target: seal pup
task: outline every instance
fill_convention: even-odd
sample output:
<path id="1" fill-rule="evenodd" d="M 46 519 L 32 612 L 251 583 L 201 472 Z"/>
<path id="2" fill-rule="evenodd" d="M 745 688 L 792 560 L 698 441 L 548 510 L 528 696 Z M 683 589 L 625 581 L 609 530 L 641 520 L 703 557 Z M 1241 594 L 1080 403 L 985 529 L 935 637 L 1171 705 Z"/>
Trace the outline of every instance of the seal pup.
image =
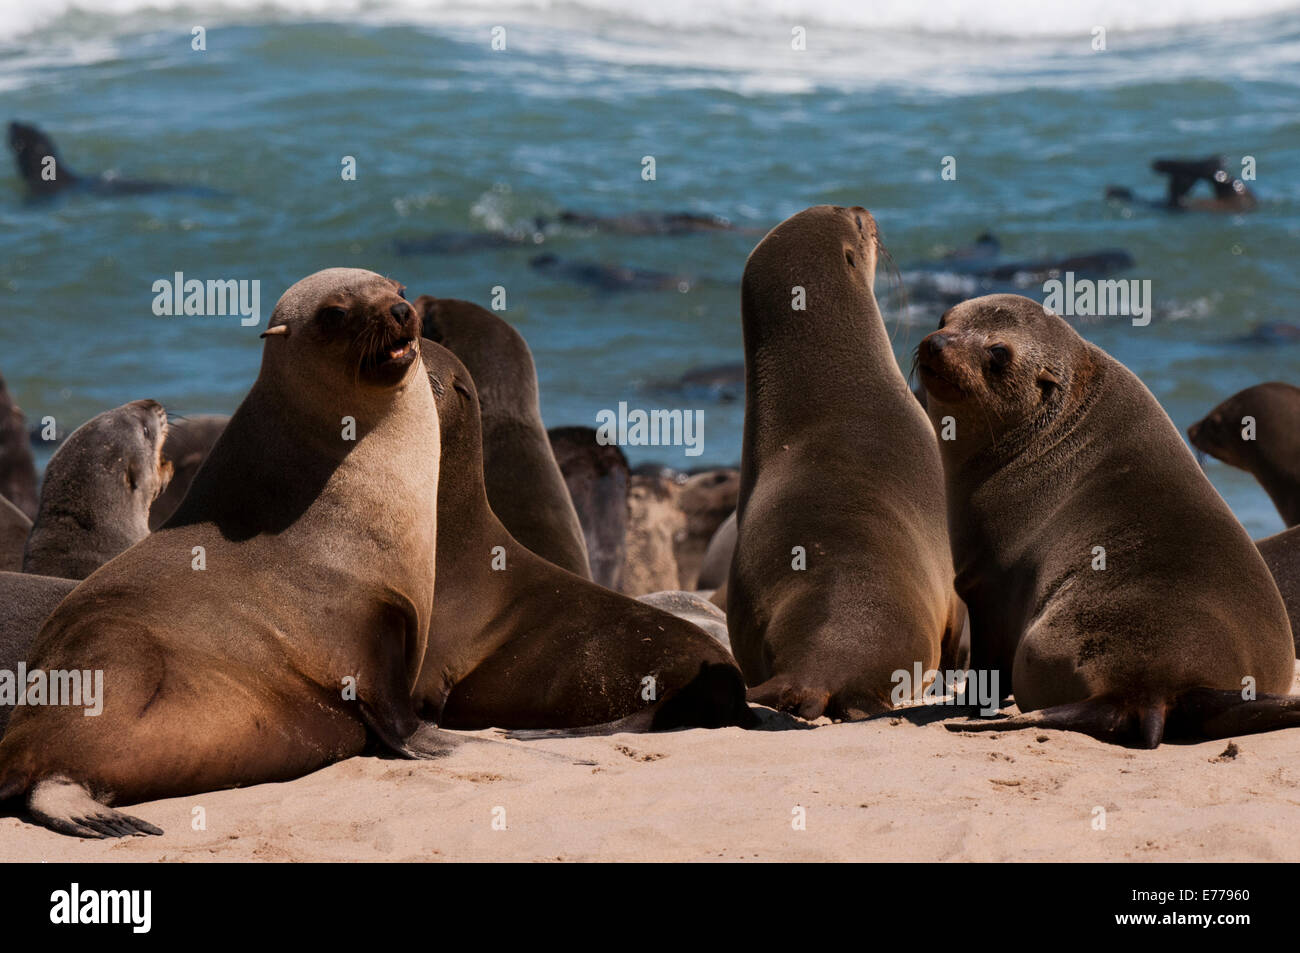
<path id="1" fill-rule="evenodd" d="M 17 673 L 19 664 L 26 662 L 27 654 L 41 626 L 58 605 L 79 584 L 76 580 L 5 571 L 0 573 L 0 672 Z M 0 735 L 3 735 L 17 699 L 10 700 L 0 690 Z"/>
<path id="2" fill-rule="evenodd" d="M 23 572 L 82 580 L 102 565 L 149 534 L 149 509 L 172 476 L 172 463 L 162 454 L 169 427 L 164 407 L 154 400 L 138 400 L 98 415 L 74 431 L 49 460 L 41 491 L 39 512 L 26 542 L 22 566 Z"/>
<path id="3" fill-rule="evenodd" d="M 1285 531 L 1257 541 L 1256 545 L 1271 573 L 1285 605 L 1297 651 L 1300 655 L 1300 527 L 1293 527 Z"/>
<path id="4" fill-rule="evenodd" d="M 13 401 L 2 376 L 0 376 L 0 495 L 6 498 L 30 519 L 34 519 L 38 509 L 37 477 L 26 420 L 22 411 Z"/>
<path id="5" fill-rule="evenodd" d="M 11 572 L 21 571 L 24 548 L 33 522 L 20 510 L 4 497 L 0 495 L 0 571 Z"/>
<path id="6" fill-rule="evenodd" d="M 678 541 L 686 534 L 686 517 L 677 503 L 681 488 L 674 470 L 657 473 L 633 473 L 630 478 L 627 500 L 627 530 L 624 544 L 625 556 L 620 575 L 620 591 L 627 595 L 637 596 L 663 590 L 680 588 L 680 571 L 676 556 Z"/>
<path id="7" fill-rule="evenodd" d="M 172 184 L 163 182 L 121 179 L 108 175 L 86 176 L 75 173 L 63 163 L 51 138 L 34 125 L 11 120 L 8 127 L 8 144 L 13 154 L 17 170 L 31 195 L 42 198 L 47 198 L 62 192 L 77 191 L 107 196 L 147 194 L 163 192 L 182 192 L 198 196 L 222 197 L 222 193 L 207 188 Z"/>
<path id="8" fill-rule="evenodd" d="M 516 541 L 549 561 L 580 576 L 592 578 L 583 530 L 541 420 L 537 378 L 531 353 L 522 336 L 501 318 L 472 302 L 422 295 L 413 302 L 422 319 L 422 335 L 450 349 L 465 365 L 474 379 L 480 397 L 484 472 L 489 505 Z"/>
<path id="9" fill-rule="evenodd" d="M 628 518 L 629 466 L 622 449 L 615 444 L 601 444 L 593 427 L 569 426 L 549 429 L 547 436 L 582 528 L 593 580 L 603 586 L 621 592 L 621 577 L 626 555 L 626 541 Z"/>
<path id="10" fill-rule="evenodd" d="M 617 723 L 620 731 L 749 725 L 754 716 L 745 703 L 743 679 L 727 652 L 702 630 L 672 615 L 619 594 L 562 569 L 517 543 L 492 510 L 483 484 L 480 409 L 472 377 L 455 355 L 435 342 L 423 342 L 423 357 L 437 402 L 442 435 L 442 469 L 438 492 L 438 580 L 428 644 L 414 696 L 422 714 L 444 728 L 568 729 Z"/>
<path id="11" fill-rule="evenodd" d="M 942 469 L 933 433 L 899 369 L 873 293 L 879 241 L 876 225 L 868 210 L 823 205 L 802 211 L 774 228 L 749 255 L 742 281 L 741 300 L 746 360 L 746 400 L 736 545 L 729 576 L 726 611 L 733 652 L 750 686 L 749 699 L 805 717 L 858 718 L 889 710 L 897 672 L 934 671 L 945 651 L 955 653 L 960 629 L 945 527 Z"/>
<path id="12" fill-rule="evenodd" d="M 149 512 L 149 529 L 155 530 L 165 523 L 178 507 L 186 494 L 198 470 L 230 420 L 228 415 L 196 415 L 189 417 L 173 417 L 170 421 L 162 451 L 173 467 L 172 478 L 163 491 L 154 501 Z"/>
<path id="13" fill-rule="evenodd" d="M 1294 675 L 1295 650 L 1282 598 L 1254 544 L 1203 474 L 1169 418 L 1137 377 L 1036 302 L 1011 294 L 971 299 L 945 313 L 938 329 L 921 341 L 918 354 L 931 419 L 939 435 L 947 486 L 949 529 L 959 592 L 969 608 L 971 663 L 975 671 L 996 670 L 1002 686 L 1010 685 L 1022 714 L 1005 720 L 947 724 L 952 730 L 1005 730 L 1031 726 L 1081 731 L 1103 740 L 1153 748 L 1166 736 L 1217 737 L 1300 722 L 1300 700 L 1285 697 Z"/>
<path id="14" fill-rule="evenodd" d="M 163 527 L 85 579 L 43 625 L 28 655 L 29 668 L 103 671 L 108 693 L 102 715 L 92 718 L 69 706 L 19 707 L 0 743 L 0 799 L 24 796 L 33 819 L 59 832 L 87 837 L 159 832 L 156 827 L 108 806 L 297 777 L 362 751 L 370 738 L 401 755 L 436 754 L 441 735 L 421 731 L 410 698 L 425 652 L 434 593 L 437 496 L 440 448 L 437 408 L 420 359 L 419 318 L 394 281 L 360 269 L 326 269 L 296 283 L 279 299 L 268 324 L 260 374 L 197 475 L 181 507 Z"/>
<path id="15" fill-rule="evenodd" d="M 1189 440 L 1195 448 L 1223 462 L 1252 474 L 1264 488 L 1288 527 L 1300 524 L 1300 388 L 1280 382 L 1265 382 L 1240 391 L 1218 405 L 1204 418 L 1188 427 Z"/>

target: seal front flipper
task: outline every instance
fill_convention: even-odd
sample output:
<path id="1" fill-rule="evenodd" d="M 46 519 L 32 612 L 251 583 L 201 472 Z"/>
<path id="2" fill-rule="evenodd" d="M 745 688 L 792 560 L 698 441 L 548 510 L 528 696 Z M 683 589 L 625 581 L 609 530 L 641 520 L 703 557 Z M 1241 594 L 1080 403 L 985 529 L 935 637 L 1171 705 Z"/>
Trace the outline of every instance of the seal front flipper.
<path id="1" fill-rule="evenodd" d="M 32 788 L 27 801 L 28 810 L 35 821 L 58 833 L 89 838 L 110 838 L 141 834 L 162 835 L 163 830 L 145 821 L 110 808 L 93 798 L 83 785 L 66 779 L 54 778 L 37 782 Z"/>

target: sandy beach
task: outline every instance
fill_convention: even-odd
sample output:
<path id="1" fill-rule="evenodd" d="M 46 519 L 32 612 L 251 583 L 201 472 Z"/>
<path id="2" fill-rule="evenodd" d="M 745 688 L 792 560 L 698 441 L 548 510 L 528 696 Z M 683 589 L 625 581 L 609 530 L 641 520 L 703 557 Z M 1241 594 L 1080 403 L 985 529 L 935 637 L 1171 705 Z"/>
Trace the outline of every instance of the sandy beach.
<path id="1" fill-rule="evenodd" d="M 165 835 L 98 842 L 61 836 L 12 816 L 0 818 L 0 859 L 6 861 L 692 861 L 1300 861 L 1300 768 L 1295 767 L 1295 734 L 1286 731 L 1190 745 L 1166 744 L 1154 751 L 1130 750 L 1060 731 L 957 734 L 942 728 L 942 708 L 913 708 L 864 722 L 782 731 L 705 730 L 463 746 L 438 763 L 356 757 L 294 781 L 153 802 L 130 810 L 165 829 Z M 190 827 L 196 806 L 206 813 L 206 831 Z M 806 829 L 794 830 L 797 807 L 805 808 Z M 1105 830 L 1093 828 L 1098 807 L 1105 810 Z M 505 830 L 494 827 L 503 808 Z"/>

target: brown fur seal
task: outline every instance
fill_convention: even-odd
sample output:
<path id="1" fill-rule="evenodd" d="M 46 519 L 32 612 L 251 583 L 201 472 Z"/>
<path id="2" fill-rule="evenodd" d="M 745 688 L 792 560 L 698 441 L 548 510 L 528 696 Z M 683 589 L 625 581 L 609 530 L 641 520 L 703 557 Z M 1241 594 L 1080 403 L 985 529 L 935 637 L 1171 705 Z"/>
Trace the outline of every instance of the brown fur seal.
<path id="1" fill-rule="evenodd" d="M 867 209 L 818 206 L 795 215 L 772 230 L 749 255 L 742 281 L 742 314 L 746 355 L 746 402 L 736 548 L 728 582 L 727 615 L 733 651 L 751 686 L 750 699 L 810 718 L 854 718 L 889 710 L 897 671 L 935 670 L 943 649 L 955 653 L 960 627 L 945 529 L 942 472 L 934 437 L 898 366 L 873 293 L 878 244 L 876 225 Z M 806 309 L 791 307 L 803 293 Z"/>
<path id="2" fill-rule="evenodd" d="M 624 563 L 620 572 L 620 591 L 627 595 L 636 596 L 680 587 L 680 574 L 675 550 L 686 531 L 686 519 L 678 504 L 680 487 L 670 470 L 669 474 L 631 474 L 627 499 L 627 522 Z"/>
<path id="3" fill-rule="evenodd" d="M 572 426 L 548 430 L 548 438 L 581 524 L 594 581 L 608 588 L 621 591 L 621 577 L 625 559 L 630 475 L 627 458 L 617 445 L 598 443 L 595 428 Z"/>
<path id="4" fill-rule="evenodd" d="M 1257 541 L 1256 545 L 1271 573 L 1283 599 L 1290 622 L 1294 641 L 1300 654 L 1300 527 L 1294 527 L 1283 532 Z"/>
<path id="5" fill-rule="evenodd" d="M 31 530 L 32 522 L 28 517 L 5 497 L 0 496 L 0 571 L 11 572 L 21 571 L 23 554 L 27 538 Z"/>
<path id="6" fill-rule="evenodd" d="M 40 627 L 59 604 L 77 586 L 77 580 L 59 578 L 16 572 L 0 572 L 0 672 L 17 673 L 19 664 L 23 663 Z M 0 736 L 3 732 L 14 708 L 14 702 L 0 696 Z"/>
<path id="7" fill-rule="evenodd" d="M 1188 428 L 1189 441 L 1199 450 L 1255 476 L 1268 494 L 1288 527 L 1300 524 L 1300 388 L 1278 382 L 1267 382 L 1245 389 L 1216 406 L 1206 417 Z M 1247 439 L 1246 416 L 1255 420 Z"/>
<path id="8" fill-rule="evenodd" d="M 484 474 L 489 502 L 494 512 L 518 542 L 549 561 L 580 576 L 592 578 L 583 531 L 541 419 L 537 379 L 533 360 L 526 342 L 507 322 L 472 302 L 421 295 L 414 303 L 421 315 L 423 336 L 448 348 L 463 362 L 476 382 L 482 408 Z"/>
<path id="9" fill-rule="evenodd" d="M 22 566 L 24 572 L 82 580 L 102 565 L 149 534 L 149 509 L 172 476 L 172 465 L 162 452 L 168 429 L 164 406 L 152 400 L 139 400 L 97 415 L 72 433 L 49 460 L 42 487 L 38 514 L 27 541 Z"/>
<path id="10" fill-rule="evenodd" d="M 1159 403 L 1132 373 L 1036 302 L 1015 295 L 993 295 L 958 304 L 920 344 L 918 356 L 931 418 L 941 438 L 957 586 L 971 613 L 971 667 L 1008 674 L 1021 715 L 995 722 L 949 724 L 955 730 L 1002 730 L 1029 726 L 1078 730 L 1109 741 L 1156 747 L 1164 736 L 1214 737 L 1275 727 L 1300 718 L 1287 697 L 1296 657 L 1282 599 L 1252 541 L 1202 473 Z M 1259 693 L 1258 701 L 1242 701 L 1247 686 Z"/>
<path id="11" fill-rule="evenodd" d="M 166 525 L 83 581 L 45 623 L 28 655 L 29 669 L 103 671 L 108 694 L 102 715 L 90 718 L 71 706 L 18 708 L 0 745 L 0 798 L 25 796 L 32 816 L 55 831 L 82 836 L 115 836 L 158 829 L 106 806 L 294 778 L 362 751 L 370 737 L 401 753 L 412 753 L 408 739 L 419 726 L 410 697 L 425 651 L 435 583 L 436 513 L 440 446 L 437 409 L 420 358 L 419 319 L 396 283 L 366 270 L 330 268 L 300 281 L 283 294 L 269 320 L 260 374 L 196 477 L 183 503 Z"/>
<path id="12" fill-rule="evenodd" d="M 690 726 L 748 725 L 754 717 L 745 704 L 743 680 L 726 651 L 695 626 L 561 569 L 516 542 L 490 508 L 483 482 L 479 406 L 472 378 L 452 352 L 426 340 L 423 351 L 442 426 L 442 468 L 438 494 L 438 581 L 427 652 L 415 696 L 425 716 L 448 728 L 572 728 L 616 722 L 621 730 L 656 730 Z"/>
<path id="13" fill-rule="evenodd" d="M 149 528 L 154 530 L 163 525 L 177 509 L 187 492 L 198 470 L 230 420 L 227 415 L 197 415 L 189 417 L 177 417 L 171 421 L 163 447 L 163 456 L 172 463 L 173 473 L 171 480 L 149 509 Z"/>
<path id="14" fill-rule="evenodd" d="M 0 376 L 0 496 L 4 496 L 30 519 L 35 519 L 38 504 L 37 487 L 37 477 L 26 420 L 20 408 L 12 401 L 3 378 Z"/>

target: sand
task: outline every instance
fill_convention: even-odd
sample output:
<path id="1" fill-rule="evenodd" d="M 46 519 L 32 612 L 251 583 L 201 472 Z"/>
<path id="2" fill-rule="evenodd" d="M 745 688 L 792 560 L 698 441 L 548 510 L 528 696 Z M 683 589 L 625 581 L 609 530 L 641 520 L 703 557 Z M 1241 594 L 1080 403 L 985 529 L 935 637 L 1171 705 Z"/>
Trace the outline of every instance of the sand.
<path id="1" fill-rule="evenodd" d="M 936 721 L 951 712 L 932 707 L 910 709 L 864 722 L 785 731 L 695 730 L 664 734 L 550 739 L 463 746 L 437 763 L 356 757 L 294 781 L 146 803 L 130 810 L 165 829 L 163 836 L 97 842 L 60 836 L 12 816 L 0 818 L 0 859 L 7 861 L 472 861 L 705 860 L 792 861 L 1013 860 L 1300 861 L 1300 732 L 1287 731 L 1137 752 L 1059 730 L 956 735 Z M 195 807 L 205 812 L 206 830 L 192 829 Z M 472 733 L 500 740 L 499 731 Z M 801 807 L 805 829 L 794 828 Z"/>

